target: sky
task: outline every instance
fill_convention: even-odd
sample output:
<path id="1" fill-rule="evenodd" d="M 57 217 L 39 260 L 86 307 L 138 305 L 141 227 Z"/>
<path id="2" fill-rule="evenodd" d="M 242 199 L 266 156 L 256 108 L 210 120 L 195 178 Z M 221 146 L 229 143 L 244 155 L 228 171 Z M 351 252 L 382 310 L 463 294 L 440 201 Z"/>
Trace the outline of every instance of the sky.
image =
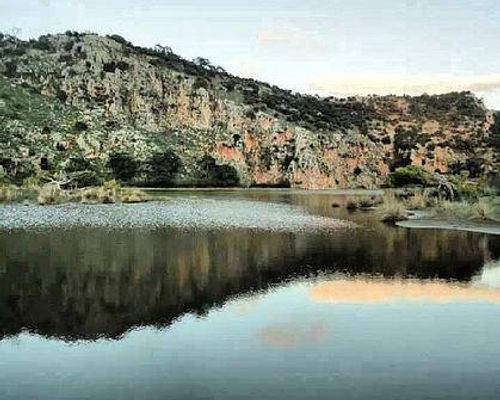
<path id="1" fill-rule="evenodd" d="M 119 34 L 135 44 L 145 46 L 160 44 L 171 47 L 177 54 L 189 59 L 200 56 L 236 75 L 254 78 L 297 91 L 325 95 L 407 94 L 440 93 L 456 90 L 470 90 L 483 98 L 488 107 L 500 110 L 500 0 L 170 0 L 0 0 L 0 31 L 26 38 L 69 30 L 88 31 L 104 34 Z"/>

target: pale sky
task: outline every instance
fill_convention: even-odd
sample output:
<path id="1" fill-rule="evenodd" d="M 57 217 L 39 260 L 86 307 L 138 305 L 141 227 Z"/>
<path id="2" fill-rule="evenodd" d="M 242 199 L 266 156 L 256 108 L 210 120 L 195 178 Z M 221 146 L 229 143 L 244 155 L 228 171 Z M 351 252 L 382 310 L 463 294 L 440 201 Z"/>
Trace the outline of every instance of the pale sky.
<path id="1" fill-rule="evenodd" d="M 500 0 L 218 0 L 0 0 L 0 30 L 26 38 L 69 30 L 90 31 L 105 34 L 118 33 L 139 46 L 153 46 L 158 43 L 172 47 L 175 52 L 188 59 L 203 56 L 234 74 L 254 78 L 294 90 L 324 95 L 440 93 L 453 90 L 470 90 L 484 98 L 488 107 L 500 109 Z"/>

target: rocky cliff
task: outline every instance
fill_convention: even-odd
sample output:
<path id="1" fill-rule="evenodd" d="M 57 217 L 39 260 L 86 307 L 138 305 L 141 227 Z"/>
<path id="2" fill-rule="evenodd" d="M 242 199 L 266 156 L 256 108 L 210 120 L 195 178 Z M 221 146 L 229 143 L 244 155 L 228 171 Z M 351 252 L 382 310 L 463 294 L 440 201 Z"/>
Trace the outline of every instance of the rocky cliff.
<path id="1" fill-rule="evenodd" d="M 42 36 L 37 40 L 23 41 L 10 36 L 0 35 L 0 164 L 4 175 L 17 183 L 29 176 L 48 174 L 75 174 L 75 182 L 84 186 L 114 177 L 128 184 L 163 186 L 186 185 L 215 186 L 286 186 L 312 188 L 376 187 L 384 184 L 388 173 L 396 167 L 412 164 L 443 173 L 457 173 L 466 169 L 473 178 L 496 170 L 500 127 L 495 115 L 470 93 L 466 92 L 435 96 L 403 97 L 392 96 L 339 99 L 302 95 L 260 82 L 236 77 L 202 59 L 187 61 L 161 46 L 150 49 L 136 47 L 121 37 L 69 32 L 63 34 Z"/>

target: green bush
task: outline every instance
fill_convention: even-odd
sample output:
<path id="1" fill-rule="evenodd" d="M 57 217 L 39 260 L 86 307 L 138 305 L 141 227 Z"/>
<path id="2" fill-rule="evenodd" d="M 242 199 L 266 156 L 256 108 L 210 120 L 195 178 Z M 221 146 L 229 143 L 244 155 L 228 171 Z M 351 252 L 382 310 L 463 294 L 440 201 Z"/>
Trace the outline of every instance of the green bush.
<path id="1" fill-rule="evenodd" d="M 128 153 L 122 152 L 112 153 L 109 158 L 108 166 L 112 171 L 114 177 L 123 183 L 129 183 L 135 178 L 138 173 L 139 167 L 139 162 L 132 158 Z"/>
<path id="2" fill-rule="evenodd" d="M 205 155 L 199 162 L 200 175 L 198 184 L 201 186 L 214 187 L 235 187 L 239 186 L 240 180 L 237 171 L 233 166 L 227 165 L 217 165 L 215 160 L 212 156 Z"/>
<path id="3" fill-rule="evenodd" d="M 389 184 L 393 187 L 403 187 L 407 185 L 427 185 L 429 181 L 431 174 L 421 167 L 412 165 L 408 165 L 410 166 L 396 168 L 394 172 L 389 175 Z"/>
<path id="4" fill-rule="evenodd" d="M 65 172 L 72 178 L 72 183 L 74 183 L 79 187 L 97 186 L 102 180 L 102 174 L 97 165 L 95 161 L 92 161 L 79 155 L 71 158 L 69 160 L 64 168 Z"/>
<path id="5" fill-rule="evenodd" d="M 164 187 L 169 187 L 174 185 L 177 176 L 182 166 L 182 161 L 173 150 L 167 150 L 165 151 L 154 154 L 146 163 L 146 171 L 147 181 L 145 182 L 147 186 Z"/>
<path id="6" fill-rule="evenodd" d="M 463 200 L 477 200 L 482 193 L 480 186 L 475 182 L 469 180 L 464 176 L 450 176 L 449 181 L 455 186 L 457 193 L 458 197 Z"/>

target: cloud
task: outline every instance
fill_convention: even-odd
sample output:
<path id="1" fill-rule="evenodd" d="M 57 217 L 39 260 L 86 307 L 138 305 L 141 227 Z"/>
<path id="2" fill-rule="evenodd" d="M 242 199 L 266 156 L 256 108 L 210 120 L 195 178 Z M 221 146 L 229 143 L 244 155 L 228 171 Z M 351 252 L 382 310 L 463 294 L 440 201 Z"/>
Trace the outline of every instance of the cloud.
<path id="1" fill-rule="evenodd" d="M 307 326 L 295 322 L 283 323 L 265 327 L 258 332 L 258 336 L 263 343 L 271 347 L 286 348 L 303 346 L 304 345 L 317 343 L 325 339 L 329 330 L 327 326 L 321 321 L 317 321 Z"/>
<path id="2" fill-rule="evenodd" d="M 500 303 L 500 290 L 484 286 L 474 287 L 461 284 L 456 284 L 440 281 L 397 280 L 359 278 L 355 279 L 341 279 L 324 282 L 313 286 L 310 290 L 310 295 L 313 301 L 331 303 L 386 303 L 398 301 L 427 301 L 440 303 L 461 302 L 475 302 Z"/>
<path id="3" fill-rule="evenodd" d="M 257 44 L 263 47 L 282 48 L 291 48 L 297 50 L 311 51 L 326 48 L 324 47 L 330 42 L 324 39 L 328 32 L 315 26 L 309 27 L 293 21 L 278 21 L 262 28 L 257 35 Z"/>
<path id="4" fill-rule="evenodd" d="M 455 91 L 489 92 L 500 89 L 500 74 L 479 75 L 467 77 L 463 76 L 443 75 L 375 75 L 334 75 L 316 79 L 310 83 L 311 90 L 325 94 L 347 95 L 390 94 L 402 95 L 403 94 L 416 95 L 424 93 L 433 94 L 437 94 Z"/>

